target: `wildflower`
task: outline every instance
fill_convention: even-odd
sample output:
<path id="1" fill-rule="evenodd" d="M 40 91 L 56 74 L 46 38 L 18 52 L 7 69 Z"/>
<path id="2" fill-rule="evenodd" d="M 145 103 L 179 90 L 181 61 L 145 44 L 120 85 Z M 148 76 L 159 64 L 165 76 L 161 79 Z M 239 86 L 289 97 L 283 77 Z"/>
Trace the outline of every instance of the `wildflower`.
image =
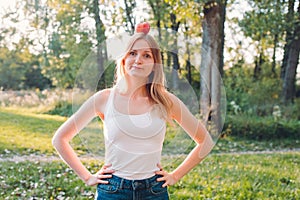
<path id="1" fill-rule="evenodd" d="M 277 121 L 281 116 L 281 111 L 279 106 L 278 105 L 274 105 L 276 106 L 273 106 L 273 110 L 272 114 L 275 121 Z"/>
<path id="2" fill-rule="evenodd" d="M 230 104 L 233 110 L 234 114 L 238 114 L 241 110 L 240 106 L 236 104 L 236 102 L 235 101 L 231 101 Z"/>

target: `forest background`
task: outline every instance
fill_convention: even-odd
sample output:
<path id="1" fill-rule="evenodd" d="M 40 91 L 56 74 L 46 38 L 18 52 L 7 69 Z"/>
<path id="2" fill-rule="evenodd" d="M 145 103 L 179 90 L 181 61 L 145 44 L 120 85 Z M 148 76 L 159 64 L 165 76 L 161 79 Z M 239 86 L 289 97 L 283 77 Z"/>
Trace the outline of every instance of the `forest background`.
<path id="1" fill-rule="evenodd" d="M 65 118 L 71 115 L 90 94 L 113 83 L 115 60 L 110 52 L 112 47 L 118 50 L 119 46 L 111 46 L 110 40 L 117 40 L 120 35 L 132 34 L 137 23 L 145 21 L 149 22 L 163 48 L 162 54 L 169 87 L 173 89 L 185 102 L 189 102 L 191 96 L 180 92 L 185 90 L 187 85 L 192 88 L 200 102 L 205 93 L 203 89 L 203 80 L 214 80 L 214 73 L 207 74 L 202 66 L 216 67 L 222 79 L 217 86 L 225 90 L 211 90 L 211 95 L 221 93 L 220 98 L 226 97 L 225 105 L 216 109 L 222 109 L 220 145 L 214 149 L 218 152 L 292 150 L 298 152 L 292 158 L 299 156 L 300 138 L 300 71 L 299 63 L 300 41 L 300 1 L 294 0 L 241 1 L 237 0 L 196 1 L 180 0 L 144 0 L 139 1 L 125 0 L 121 1 L 109 0 L 16 0 L 8 2 L 1 0 L 0 41 L 0 104 L 1 144 L 0 148 L 1 158 L 9 158 L 15 155 L 25 155 L 33 153 L 53 153 L 50 140 L 55 130 Z M 2 181 L 1 185 L 18 195 L 23 195 L 19 182 L 12 184 Z M 293 183 L 293 187 L 300 183 L 292 177 L 280 177 L 280 184 Z M 47 197 L 56 197 L 62 194 L 62 189 L 58 185 L 51 190 Z M 292 188 L 291 197 L 298 197 L 300 191 Z M 28 116 L 46 120 L 45 121 L 29 120 Z M 88 151 L 85 147 L 77 147 L 78 152 Z M 26 142 L 22 143 L 16 139 L 16 135 L 22 135 L 21 140 Z M 59 120 L 51 125 L 52 116 Z M 100 149 L 95 148 L 88 150 L 94 153 Z M 9 171 L 10 165 L 2 168 Z M 19 190 L 14 189 L 11 185 L 18 186 Z M 229 193 L 229 199 L 236 195 Z M 210 110 L 209 114 L 214 115 L 214 110 Z M 297 166 L 300 162 L 295 162 L 293 166 Z M 176 151 L 174 146 L 169 151 Z M 191 149 L 186 146 L 183 151 Z M 66 190 L 62 196 L 69 194 Z M 33 162 L 28 166 L 36 166 Z M 45 122 L 50 124 L 42 126 Z"/>
<path id="2" fill-rule="evenodd" d="M 300 8 L 299 1 L 294 0 L 286 1 L 219 1 L 219 6 L 214 6 L 214 2 L 196 1 L 178 1 L 174 0 L 160 1 L 73 1 L 15 1 L 15 5 L 3 7 L 2 12 L 0 39 L 0 79 L 2 105 L 6 106 L 20 102 L 11 99 L 8 91 L 17 91 L 16 96 L 22 91 L 35 91 L 42 98 L 42 91 L 55 89 L 66 90 L 74 88 L 91 89 L 98 89 L 112 85 L 115 59 L 110 57 L 107 49 L 121 47 L 110 47 L 107 41 L 124 33 L 132 34 L 136 23 L 144 21 L 150 21 L 152 27 L 159 30 L 159 38 L 167 49 L 163 52 L 164 63 L 167 70 L 175 72 L 170 74 L 169 85 L 174 88 L 178 87 L 178 77 L 187 80 L 199 97 L 201 81 L 200 62 L 206 62 L 203 56 L 210 57 L 218 69 L 224 83 L 227 101 L 227 121 L 223 130 L 235 134 L 256 134 L 252 137 L 282 137 L 298 133 L 299 109 L 300 84 L 299 77 L 299 64 Z M 218 48 L 215 54 L 205 54 L 209 49 L 201 51 L 201 42 L 206 42 L 214 48 Z M 84 80 L 79 78 L 81 68 L 89 72 L 89 78 Z M 209 19 L 212 12 L 214 16 L 219 16 L 219 23 Z M 67 106 L 68 102 L 62 100 L 57 106 Z M 96 62 L 88 63 L 92 53 Z M 206 34 L 211 36 L 205 38 L 205 32 L 215 34 Z M 94 87 L 96 76 L 99 82 Z M 84 69 L 83 65 L 91 65 Z M 215 11 L 207 12 L 217 7 Z M 24 102 L 27 98 L 21 98 Z M 258 123 L 264 123 L 262 127 Z"/>

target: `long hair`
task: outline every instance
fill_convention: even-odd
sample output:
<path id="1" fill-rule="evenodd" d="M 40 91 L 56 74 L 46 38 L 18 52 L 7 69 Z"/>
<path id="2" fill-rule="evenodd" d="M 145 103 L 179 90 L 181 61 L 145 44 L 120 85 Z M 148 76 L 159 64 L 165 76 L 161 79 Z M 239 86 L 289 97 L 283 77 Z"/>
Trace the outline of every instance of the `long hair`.
<path id="1" fill-rule="evenodd" d="M 125 60 L 131 50 L 133 46 L 136 41 L 141 39 L 145 40 L 148 44 L 151 50 L 154 60 L 154 69 L 148 77 L 148 81 L 145 85 L 148 97 L 151 101 L 158 105 L 162 113 L 162 117 L 167 121 L 171 122 L 171 112 L 172 102 L 167 93 L 165 85 L 166 82 L 164 73 L 163 68 L 161 53 L 159 46 L 155 40 L 151 35 L 142 33 L 136 33 L 132 35 L 127 45 L 125 50 L 125 54 L 120 58 L 116 68 L 115 77 L 115 83 L 117 86 L 121 86 L 121 92 L 127 92 L 127 86 L 126 79 L 124 79 L 125 73 Z"/>

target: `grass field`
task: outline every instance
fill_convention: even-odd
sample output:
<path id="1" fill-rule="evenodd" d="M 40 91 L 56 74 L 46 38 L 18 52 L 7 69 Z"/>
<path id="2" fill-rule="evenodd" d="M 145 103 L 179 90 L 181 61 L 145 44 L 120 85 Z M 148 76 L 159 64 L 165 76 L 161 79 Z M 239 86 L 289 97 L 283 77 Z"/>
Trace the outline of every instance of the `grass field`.
<path id="1" fill-rule="evenodd" d="M 300 180 L 298 175 L 300 172 L 299 164 L 300 158 L 300 153 L 279 153 L 275 154 L 243 155 L 211 155 L 202 163 L 175 185 L 169 188 L 170 195 L 171 199 L 226 199 L 230 200 L 235 199 L 280 199 L 284 200 L 289 199 L 299 199 L 300 195 Z M 0 195 L 6 199 L 72 199 L 84 199 L 93 198 L 95 187 L 88 187 L 84 185 L 64 163 L 56 161 L 48 162 L 0 162 L 1 168 L 0 184 L 3 189 L 0 193 Z M 95 171 L 99 168 L 100 160 L 90 161 L 85 163 L 91 171 Z M 167 170 L 176 166 L 179 160 L 174 159 L 167 159 L 173 165 L 168 165 Z"/>
<path id="2" fill-rule="evenodd" d="M 265 199 L 300 199 L 300 155 L 300 151 L 265 153 L 255 153 L 251 151 L 265 151 L 295 148 L 299 148 L 299 141 L 284 140 L 280 141 L 251 141 L 228 137 L 219 140 L 212 154 L 174 186 L 170 187 L 169 191 L 171 199 Z M 47 159 L 47 156 L 56 155 L 51 144 L 51 139 L 54 132 L 66 118 L 62 117 L 36 113 L 26 109 L 6 108 L 0 108 L 0 199 L 92 199 L 95 191 L 95 187 L 86 187 L 62 161 Z M 194 146 L 187 137 L 180 134 L 178 130 L 169 129 L 169 135 L 166 139 L 163 161 L 162 162 L 166 169 L 170 170 L 176 167 L 185 156 L 179 156 Z M 73 146 L 79 154 L 87 154 L 92 157 L 102 156 L 104 145 L 99 145 L 103 139 L 99 133 L 101 125 L 96 119 L 88 127 L 74 139 Z M 98 170 L 102 163 L 102 159 L 84 160 L 84 164 L 92 171 Z M 46 159 L 31 159 L 27 161 L 12 160 L 12 156 L 21 157 L 25 155 L 30 156 L 35 155 Z M 96 143 L 90 143 L 96 139 L 100 141 Z M 236 153 L 250 151 L 253 153 Z"/>

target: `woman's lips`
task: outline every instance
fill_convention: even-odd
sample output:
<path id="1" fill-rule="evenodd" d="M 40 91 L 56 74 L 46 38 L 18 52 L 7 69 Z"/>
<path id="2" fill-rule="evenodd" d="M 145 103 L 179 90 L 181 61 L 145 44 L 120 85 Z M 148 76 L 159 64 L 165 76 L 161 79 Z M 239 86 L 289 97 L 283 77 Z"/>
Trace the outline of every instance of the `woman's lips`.
<path id="1" fill-rule="evenodd" d="M 130 68 L 133 69 L 141 69 L 143 68 L 135 65 L 134 65 Z"/>

